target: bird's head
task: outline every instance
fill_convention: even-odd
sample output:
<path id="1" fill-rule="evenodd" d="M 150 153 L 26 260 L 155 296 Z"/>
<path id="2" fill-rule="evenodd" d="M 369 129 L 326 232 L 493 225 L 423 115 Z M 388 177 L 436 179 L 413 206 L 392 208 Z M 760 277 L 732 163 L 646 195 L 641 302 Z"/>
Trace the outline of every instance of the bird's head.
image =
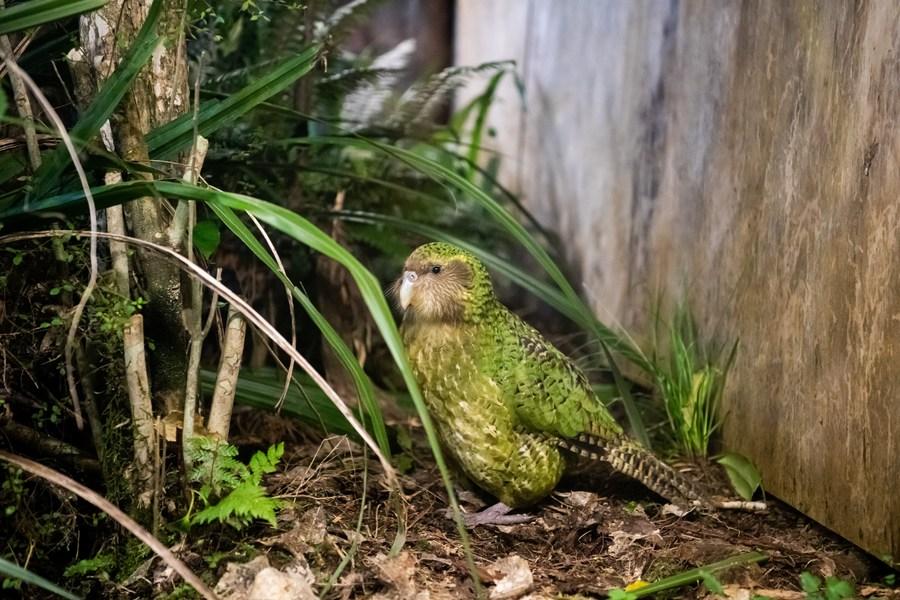
<path id="1" fill-rule="evenodd" d="M 487 269 L 474 255 L 451 244 L 435 242 L 423 245 L 414 250 L 406 260 L 401 277 L 394 285 L 394 293 L 404 314 L 414 316 L 416 320 L 451 322 L 477 318 L 480 312 L 493 298 L 493 289 Z"/>

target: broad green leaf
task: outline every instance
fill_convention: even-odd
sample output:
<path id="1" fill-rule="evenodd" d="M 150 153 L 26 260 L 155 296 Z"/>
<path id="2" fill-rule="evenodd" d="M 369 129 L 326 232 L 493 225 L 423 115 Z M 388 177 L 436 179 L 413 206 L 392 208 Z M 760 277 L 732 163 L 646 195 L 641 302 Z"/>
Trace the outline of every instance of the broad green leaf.
<path id="1" fill-rule="evenodd" d="M 818 592 L 823 581 L 818 577 L 806 571 L 801 573 L 800 577 L 801 589 L 808 594 L 813 594 Z"/>
<path id="2" fill-rule="evenodd" d="M 109 0 L 29 0 L 0 10 L 0 35 L 22 30 L 100 8 L 106 4 Z"/>
<path id="3" fill-rule="evenodd" d="M 5 116 L 8 104 L 5 92 L 0 89 L 0 121 Z"/>
<path id="4" fill-rule="evenodd" d="M 204 220 L 198 222 L 194 227 L 192 234 L 194 246 L 198 249 L 205 259 L 209 259 L 219 246 L 221 238 L 217 221 L 209 220 Z"/>
<path id="5" fill-rule="evenodd" d="M 80 600 L 80 597 L 73 594 L 63 589 L 55 584 L 40 576 L 3 558 L 0 558 L 0 572 L 6 577 L 19 579 L 28 584 L 37 586 L 69 600 Z"/>
<path id="6" fill-rule="evenodd" d="M 843 600 L 855 597 L 855 588 L 853 584 L 848 581 L 832 576 L 827 576 L 824 589 L 826 600 Z"/>
<path id="7" fill-rule="evenodd" d="M 738 453 L 728 452 L 717 458 L 717 462 L 725 467 L 727 473 L 733 487 L 740 497 L 747 501 L 751 500 L 762 481 L 762 477 L 751 461 Z"/>
<path id="8" fill-rule="evenodd" d="M 286 60 L 271 71 L 252 83 L 220 100 L 216 100 L 204 103 L 197 117 L 196 128 L 199 134 L 208 137 L 217 130 L 242 116 L 258 105 L 288 88 L 298 79 L 310 71 L 318 60 L 319 46 L 314 45 L 306 49 L 296 56 Z M 156 159 L 170 158 L 179 151 L 189 146 L 193 139 L 195 126 L 193 113 L 188 113 L 177 119 L 150 132 L 146 137 L 151 156 Z"/>
<path id="9" fill-rule="evenodd" d="M 0 153 L 0 184 L 7 182 L 17 176 L 25 170 L 27 161 L 23 148 L 16 148 L 16 149 Z M 14 190 L 14 192 L 0 201 L 0 207 L 10 206 L 20 202 L 21 196 L 20 190 Z"/>
<path id="10" fill-rule="evenodd" d="M 155 0 L 151 6 L 146 19 L 128 51 L 112 75 L 106 80 L 88 108 L 80 115 L 78 121 L 69 133 L 70 137 L 77 142 L 86 142 L 94 139 L 104 124 L 110 117 L 128 91 L 136 76 L 147 62 L 162 39 L 156 32 L 164 4 L 164 0 Z M 69 154 L 61 143 L 55 150 L 47 154 L 42 165 L 33 176 L 34 197 L 42 197 L 52 190 L 70 160 Z"/>

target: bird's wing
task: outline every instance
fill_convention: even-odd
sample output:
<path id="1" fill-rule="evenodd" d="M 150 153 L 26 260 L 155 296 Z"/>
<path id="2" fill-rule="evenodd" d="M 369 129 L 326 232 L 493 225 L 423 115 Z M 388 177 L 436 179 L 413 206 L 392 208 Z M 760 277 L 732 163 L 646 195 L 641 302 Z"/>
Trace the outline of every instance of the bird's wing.
<path id="1" fill-rule="evenodd" d="M 505 331 L 500 345 L 502 354 L 496 376 L 507 402 L 513 409 L 521 425 L 527 430 L 570 438 L 586 432 L 607 439 L 621 434 L 622 430 L 602 403 L 593 392 L 585 376 L 572 361 L 550 343 L 536 330 L 511 312 L 507 311 Z"/>

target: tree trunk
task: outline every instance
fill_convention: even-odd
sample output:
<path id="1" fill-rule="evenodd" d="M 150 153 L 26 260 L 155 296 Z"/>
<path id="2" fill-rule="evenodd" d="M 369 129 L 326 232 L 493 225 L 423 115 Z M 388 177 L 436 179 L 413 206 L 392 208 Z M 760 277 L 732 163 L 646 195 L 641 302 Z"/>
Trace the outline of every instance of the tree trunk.
<path id="1" fill-rule="evenodd" d="M 149 154 L 143 137 L 155 127 L 170 121 L 187 110 L 189 102 L 185 40 L 186 0 L 166 0 L 158 31 L 166 38 L 136 79 L 124 101 L 120 119 L 112 124 L 118 149 L 126 160 L 149 164 Z M 182 321 L 183 293 L 179 268 L 140 250 L 135 257 L 143 278 L 148 305 L 145 310 L 145 317 L 154 324 L 152 341 L 156 348 L 150 353 L 155 403 L 167 413 L 183 407 L 186 373 L 187 334 Z M 113 0 L 102 8 L 83 17 L 81 23 L 81 37 L 85 52 L 98 84 L 110 75 L 142 26 L 151 4 L 151 0 Z M 168 223 L 171 212 L 160 199 L 144 198 L 126 205 L 126 215 L 135 237 L 169 245 Z M 133 177 L 153 177 L 142 173 Z"/>

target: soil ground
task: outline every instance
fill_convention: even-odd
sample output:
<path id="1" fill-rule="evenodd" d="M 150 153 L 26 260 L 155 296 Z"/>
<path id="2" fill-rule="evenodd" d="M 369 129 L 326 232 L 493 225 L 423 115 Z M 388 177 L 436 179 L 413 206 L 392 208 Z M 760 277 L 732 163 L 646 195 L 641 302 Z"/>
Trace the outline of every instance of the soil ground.
<path id="1" fill-rule="evenodd" d="M 557 493 L 530 511 L 536 520 L 523 525 L 477 528 L 469 533 L 475 562 L 489 598 L 605 597 L 606 590 L 640 581 L 650 581 L 747 552 L 760 551 L 769 557 L 763 562 L 716 573 L 730 598 L 805 598 L 798 577 L 803 570 L 823 578 L 834 576 L 854 582 L 858 596 L 900 598 L 899 591 L 878 583 L 888 573 L 882 564 L 770 496 L 770 510 L 763 514 L 735 512 L 672 514 L 660 499 L 636 483 L 597 472 L 597 476 L 564 482 Z M 453 521 L 446 516 L 446 495 L 427 448 L 417 451 L 412 469 L 401 480 L 406 497 L 399 502 L 384 489 L 376 461 L 364 462 L 361 448 L 342 439 L 288 444 L 282 469 L 266 482 L 273 494 L 290 503 L 279 517 L 279 529 L 260 528 L 238 534 L 199 536 L 184 557 L 211 580 L 219 580 L 231 561 L 242 562 L 255 553 L 264 553 L 273 567 L 301 572 L 319 593 L 331 578 L 327 598 L 432 599 L 476 597 L 463 549 Z M 693 474 L 710 486 L 724 486 L 724 475 L 712 467 L 692 466 Z M 690 584 L 664 597 L 699 598 L 711 596 L 706 587 Z M 462 506 L 467 511 L 480 509 L 488 499 L 462 490 Z M 242 594 L 226 577 L 217 590 L 236 599 Z M 251 433 L 242 438 L 253 445 L 263 445 L 269 441 Z M 404 543 L 398 555 L 390 552 L 398 534 Z M 365 489 L 366 510 L 360 520 L 361 493 Z M 342 559 L 348 561 L 338 577 L 332 576 Z M 223 556 L 210 572 L 210 556 Z"/>

